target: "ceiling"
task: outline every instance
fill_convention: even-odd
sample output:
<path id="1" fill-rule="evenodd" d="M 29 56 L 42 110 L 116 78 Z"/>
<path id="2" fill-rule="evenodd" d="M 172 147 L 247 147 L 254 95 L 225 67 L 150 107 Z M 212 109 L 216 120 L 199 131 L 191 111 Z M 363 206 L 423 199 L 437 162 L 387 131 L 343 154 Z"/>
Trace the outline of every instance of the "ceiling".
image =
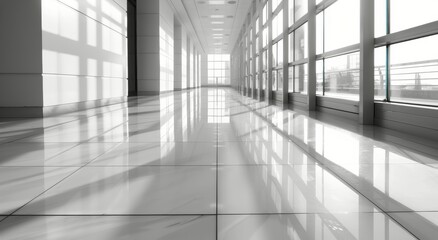
<path id="1" fill-rule="evenodd" d="M 206 53 L 231 53 L 253 0 L 182 0 L 182 4 L 185 9 L 197 35 Z"/>

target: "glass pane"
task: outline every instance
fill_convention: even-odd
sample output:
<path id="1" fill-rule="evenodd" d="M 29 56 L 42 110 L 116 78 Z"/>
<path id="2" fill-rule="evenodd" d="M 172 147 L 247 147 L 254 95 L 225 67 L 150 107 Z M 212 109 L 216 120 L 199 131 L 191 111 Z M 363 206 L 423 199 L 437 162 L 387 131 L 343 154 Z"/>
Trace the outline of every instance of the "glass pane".
<path id="1" fill-rule="evenodd" d="M 272 11 L 274 12 L 278 6 L 281 1 L 282 0 L 272 0 Z"/>
<path id="2" fill-rule="evenodd" d="M 283 40 L 280 40 L 277 44 L 277 65 L 278 67 L 282 67 L 283 65 Z"/>
<path id="3" fill-rule="evenodd" d="M 301 64 L 303 65 L 298 65 L 294 67 L 294 92 L 302 93 L 303 94 L 307 94 L 307 90 L 308 72 L 308 64 Z"/>
<path id="4" fill-rule="evenodd" d="M 375 26 L 375 37 L 379 37 L 385 35 L 386 35 L 386 23 L 387 25 L 386 16 L 387 15 L 386 12 L 387 10 L 386 1 L 381 0 L 379 1 L 375 1 Z"/>
<path id="5" fill-rule="evenodd" d="M 277 43 L 273 45 L 272 48 L 272 66 L 275 66 L 273 67 L 277 66 Z"/>
<path id="6" fill-rule="evenodd" d="M 269 29 L 267 26 L 263 31 L 263 48 L 265 48 L 267 46 L 268 42 L 268 33 Z"/>
<path id="7" fill-rule="evenodd" d="M 274 17 L 272 25 L 272 39 L 274 39 L 280 35 L 283 31 L 283 10 L 282 10 Z"/>
<path id="8" fill-rule="evenodd" d="M 267 21 L 268 13 L 268 4 L 266 3 L 263 8 L 263 25 L 265 25 Z"/>
<path id="9" fill-rule="evenodd" d="M 288 0 L 288 6 L 289 10 L 288 8 L 289 17 L 288 15 L 289 19 L 288 20 L 289 26 L 293 25 L 294 21 L 294 0 Z"/>
<path id="10" fill-rule="evenodd" d="M 290 66 L 288 72 L 289 70 L 288 83 L 288 92 L 293 92 L 294 88 L 294 84 L 293 86 L 294 82 L 293 84 L 294 77 L 293 73 L 294 67 Z"/>
<path id="11" fill-rule="evenodd" d="M 277 71 L 277 74 L 278 78 L 277 76 L 278 86 L 278 90 L 281 91 L 283 90 L 283 70 L 281 69 Z"/>
<path id="12" fill-rule="evenodd" d="M 258 35 L 259 29 L 259 18 L 257 18 L 255 22 L 256 35 L 257 33 Z"/>
<path id="13" fill-rule="evenodd" d="M 308 12 L 308 0 L 295 0 L 295 21 L 299 20 L 302 17 Z"/>
<path id="14" fill-rule="evenodd" d="M 321 54 L 323 53 L 323 49 L 324 39 L 323 40 L 324 27 L 323 22 L 324 18 L 324 12 L 320 12 L 316 17 L 316 54 Z"/>
<path id="15" fill-rule="evenodd" d="M 359 100 L 359 72 L 360 62 L 359 53 L 354 53 L 331 58 L 325 59 L 324 66 L 324 79 L 325 77 L 324 87 L 325 95 L 340 98 L 345 98 L 355 100 Z"/>
<path id="16" fill-rule="evenodd" d="M 307 38 L 308 36 L 307 23 L 299 27 L 295 32 L 295 46 L 294 50 L 295 54 L 295 61 L 303 59 L 308 57 L 308 53 L 307 42 L 308 42 Z"/>
<path id="17" fill-rule="evenodd" d="M 375 68 L 374 74 L 375 96 L 375 100 L 384 100 L 386 97 L 386 47 L 380 47 L 375 49 L 374 54 L 375 58 L 374 62 Z"/>
<path id="18" fill-rule="evenodd" d="M 323 60 L 318 60 L 320 61 L 316 61 L 316 94 L 319 95 L 323 95 Z"/>
<path id="19" fill-rule="evenodd" d="M 276 91 L 277 89 L 277 76 L 276 71 L 272 71 L 272 91 Z"/>
<path id="20" fill-rule="evenodd" d="M 429 105 L 438 105 L 438 34 L 432 36 L 418 39 L 393 45 L 391 45 L 390 54 L 390 59 L 391 63 L 390 70 L 390 101 L 397 101 Z"/>
<path id="21" fill-rule="evenodd" d="M 288 53 L 289 62 L 293 62 L 294 60 L 294 43 L 293 45 L 294 37 L 293 32 L 289 34 L 289 46 L 288 44 L 289 50 L 289 55 Z"/>
<path id="22" fill-rule="evenodd" d="M 391 0 L 390 7 L 390 13 L 391 33 L 397 32 L 403 30 L 438 20 L 438 16 L 437 12 L 438 6 L 438 0 L 418 0 L 414 1 L 400 0 Z"/>
<path id="23" fill-rule="evenodd" d="M 360 27 L 359 29 L 360 23 L 359 13 L 360 7 L 359 0 L 339 0 L 325 10 L 324 21 L 325 21 L 324 28 L 325 28 L 324 35 L 324 47 L 326 52 L 359 43 Z"/>

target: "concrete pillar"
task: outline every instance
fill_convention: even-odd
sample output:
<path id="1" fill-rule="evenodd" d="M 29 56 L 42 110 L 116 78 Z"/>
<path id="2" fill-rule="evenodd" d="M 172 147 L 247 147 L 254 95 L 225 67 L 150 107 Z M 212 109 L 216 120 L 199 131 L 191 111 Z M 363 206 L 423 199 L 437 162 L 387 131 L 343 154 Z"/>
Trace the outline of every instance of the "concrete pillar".
<path id="1" fill-rule="evenodd" d="M 41 29 L 42 21 L 41 0 L 28 1 L 6 0 L 0 2 L 0 28 L 1 32 L 0 45 L 0 108 L 0 116 L 10 116 L 14 114 L 12 108 L 21 107 L 43 107 L 42 58 L 42 33 Z"/>
<path id="2" fill-rule="evenodd" d="M 374 0 L 360 0 L 360 90 L 359 113 L 359 120 L 360 124 L 371 125 L 374 123 Z"/>
<path id="3" fill-rule="evenodd" d="M 309 111 L 315 111 L 316 107 L 316 11 L 315 0 L 309 0 L 308 3 L 308 85 L 307 106 Z"/>
<path id="4" fill-rule="evenodd" d="M 150 0 L 146 1 L 137 1 L 137 37 L 138 53 L 137 57 L 138 69 L 138 91 L 139 95 L 152 95 L 174 90 L 174 86 L 174 19 L 173 12 L 167 0 Z"/>

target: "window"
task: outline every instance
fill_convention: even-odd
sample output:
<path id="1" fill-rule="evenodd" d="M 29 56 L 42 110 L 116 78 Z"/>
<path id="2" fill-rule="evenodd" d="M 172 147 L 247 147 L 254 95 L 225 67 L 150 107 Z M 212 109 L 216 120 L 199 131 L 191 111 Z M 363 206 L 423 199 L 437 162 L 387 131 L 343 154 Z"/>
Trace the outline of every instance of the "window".
<path id="1" fill-rule="evenodd" d="M 323 86 L 324 82 L 324 72 L 323 74 L 324 68 L 324 64 L 323 60 L 318 60 L 320 61 L 316 61 L 316 94 L 319 95 L 324 95 L 324 90 Z"/>
<path id="2" fill-rule="evenodd" d="M 267 22 L 268 14 L 268 5 L 266 2 L 265 4 L 262 11 L 263 11 L 262 16 L 263 14 L 262 19 L 263 17 L 262 21 L 263 19 L 263 24 L 264 26 Z"/>
<path id="3" fill-rule="evenodd" d="M 346 98 L 355 100 L 359 100 L 359 73 L 360 61 L 359 54 L 357 51 L 356 53 L 348 54 L 330 58 L 324 60 L 324 95 L 329 96 L 341 98 Z"/>
<path id="4" fill-rule="evenodd" d="M 294 22 L 294 0 L 288 0 L 288 15 L 289 13 L 288 18 L 289 18 L 288 20 L 289 26 L 292 26 Z"/>
<path id="5" fill-rule="evenodd" d="M 277 72 L 278 71 L 274 70 L 272 72 L 272 91 L 277 91 Z"/>
<path id="6" fill-rule="evenodd" d="M 360 7 L 359 0 L 339 0 L 324 11 L 324 48 L 325 52 L 334 50 L 351 45 L 359 43 L 360 27 L 359 29 L 360 23 Z"/>
<path id="7" fill-rule="evenodd" d="M 278 47 L 277 43 L 276 43 L 272 45 L 272 66 L 275 67 L 277 66 L 277 45 Z"/>
<path id="8" fill-rule="evenodd" d="M 308 57 L 308 49 L 307 45 L 308 39 L 307 41 L 308 34 L 307 23 L 299 27 L 295 32 L 295 45 L 294 49 L 295 55 L 295 61 L 303 59 Z"/>
<path id="9" fill-rule="evenodd" d="M 391 0 L 390 7 L 390 25 L 391 33 L 397 32 L 403 30 L 438 20 L 438 16 L 437 12 L 438 6 L 438 0 L 418 0 L 414 1 Z"/>
<path id="10" fill-rule="evenodd" d="M 272 11 L 274 12 L 277 8 L 279 4 L 280 4 L 282 0 L 272 0 Z"/>
<path id="11" fill-rule="evenodd" d="M 437 45 L 438 41 L 438 35 L 435 35 L 406 42 L 390 45 L 390 100 L 411 103 L 429 105 L 438 105 L 438 49 Z"/>
<path id="12" fill-rule="evenodd" d="M 307 14 L 308 10 L 308 0 L 295 0 L 294 9 L 294 15 L 295 21 L 299 20 L 302 17 L 306 14 Z M 350 1 L 352 0 L 348 0 Z"/>
<path id="13" fill-rule="evenodd" d="M 375 98 L 377 100 L 384 100 L 386 97 L 386 47 L 380 47 L 375 49 L 374 53 L 375 57 L 374 66 L 375 66 L 374 75 Z"/>
<path id="14" fill-rule="evenodd" d="M 210 84 L 229 85 L 230 83 L 230 55 L 224 54 L 209 54 L 208 57 L 208 83 Z"/>
<path id="15" fill-rule="evenodd" d="M 294 74 L 293 70 L 294 72 L 294 68 L 292 65 L 290 68 L 289 66 L 288 72 L 288 76 L 289 74 L 288 79 L 288 92 L 294 92 Z"/>
<path id="16" fill-rule="evenodd" d="M 283 10 L 282 10 L 274 17 L 272 25 L 272 39 L 274 39 L 283 33 Z"/>
<path id="17" fill-rule="evenodd" d="M 263 31 L 263 48 L 266 48 L 268 44 L 268 33 L 269 29 L 267 26 Z"/>
<path id="18" fill-rule="evenodd" d="M 289 62 L 293 62 L 294 60 L 294 36 L 293 32 L 289 34 L 289 44 L 288 42 L 289 51 L 288 58 Z"/>
<path id="19" fill-rule="evenodd" d="M 316 54 L 322 54 L 324 51 L 324 12 L 320 12 L 316 17 Z"/>
<path id="20" fill-rule="evenodd" d="M 282 91 L 283 89 L 283 71 L 284 70 L 281 69 L 277 70 L 277 83 L 278 81 L 277 89 L 278 91 Z"/>
<path id="21" fill-rule="evenodd" d="M 255 22 L 255 30 L 257 35 L 259 32 L 259 28 L 260 30 L 259 25 L 259 18 L 257 18 Z"/>
<path id="22" fill-rule="evenodd" d="M 307 94 L 308 71 L 308 64 L 304 64 L 300 65 L 294 66 L 294 92 L 305 94 Z"/>
<path id="23" fill-rule="evenodd" d="M 374 23 L 375 31 L 375 37 L 380 37 L 386 35 L 387 31 L 387 22 L 386 18 L 387 12 L 386 14 L 387 9 L 386 4 L 386 0 L 384 1 L 375 1 L 374 5 L 375 9 L 375 19 Z"/>
<path id="24" fill-rule="evenodd" d="M 283 40 L 279 40 L 281 41 L 278 41 L 277 46 L 277 63 L 276 67 L 283 67 Z"/>

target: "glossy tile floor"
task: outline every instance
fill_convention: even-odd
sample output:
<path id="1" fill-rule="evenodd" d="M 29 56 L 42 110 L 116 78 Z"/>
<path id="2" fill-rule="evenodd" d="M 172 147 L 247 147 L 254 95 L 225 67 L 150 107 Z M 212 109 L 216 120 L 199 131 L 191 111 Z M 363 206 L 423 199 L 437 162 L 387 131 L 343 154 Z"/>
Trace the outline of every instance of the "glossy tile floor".
<path id="1" fill-rule="evenodd" d="M 0 119 L 0 239 L 188 239 L 192 240 L 225 239 L 229 240 L 338 239 L 438 239 L 438 161 L 435 155 L 410 149 L 391 142 L 371 137 L 369 133 L 383 131 L 373 127 L 350 131 L 290 110 L 285 110 L 242 96 L 230 89 L 199 89 L 152 97 L 133 98 L 126 104 L 115 105 L 44 119 Z"/>

